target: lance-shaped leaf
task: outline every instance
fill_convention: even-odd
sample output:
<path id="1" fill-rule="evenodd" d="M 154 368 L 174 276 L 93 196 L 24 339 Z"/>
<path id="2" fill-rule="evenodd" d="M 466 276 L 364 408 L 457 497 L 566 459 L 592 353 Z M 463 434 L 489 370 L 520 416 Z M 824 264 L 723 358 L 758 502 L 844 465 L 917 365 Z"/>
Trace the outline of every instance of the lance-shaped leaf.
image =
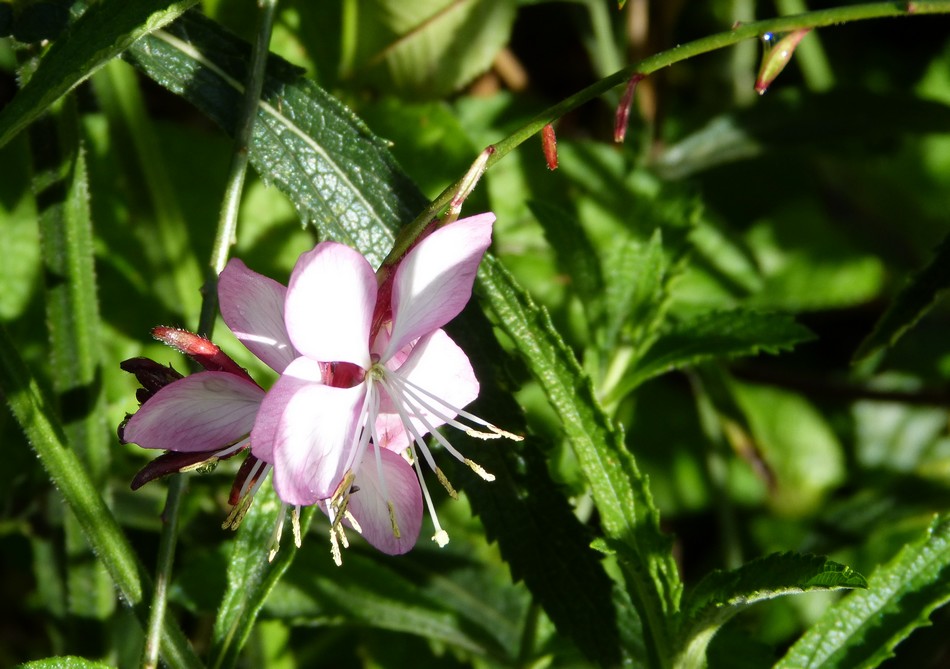
<path id="1" fill-rule="evenodd" d="M 901 336 L 914 326 L 921 317 L 935 305 L 950 285 L 950 235 L 940 244 L 932 261 L 909 281 L 874 327 L 873 331 L 860 345 L 854 356 L 854 361 L 859 361 L 886 347 L 893 346 Z"/>
<path id="2" fill-rule="evenodd" d="M 894 648 L 914 630 L 930 624 L 929 615 L 950 600 L 950 519 L 943 517 L 937 519 L 923 538 L 917 543 L 905 546 L 892 561 L 876 570 L 868 580 L 868 590 L 853 593 L 827 609 L 823 615 L 793 646 L 777 665 L 776 669 L 818 669 L 875 667 L 893 655 Z"/>
<path id="3" fill-rule="evenodd" d="M 377 266 L 392 246 L 395 230 L 425 205 L 413 184 L 397 166 L 382 141 L 375 137 L 355 115 L 289 64 L 273 56 L 268 61 L 265 82 L 249 149 L 251 163 L 266 183 L 274 183 L 291 198 L 304 222 L 311 222 L 323 237 L 350 244 Z M 145 38 L 131 49 L 128 56 L 136 66 L 169 90 L 188 99 L 229 133 L 233 132 L 241 104 L 250 46 L 199 14 L 191 11 L 172 25 Z"/>
<path id="4" fill-rule="evenodd" d="M 752 604 L 777 597 L 819 590 L 832 590 L 868 587 L 863 576 L 846 566 L 820 556 L 783 553 L 760 558 L 731 571 L 715 571 L 705 577 L 685 598 L 678 638 L 681 657 L 697 660 L 705 655 L 705 650 L 714 633 L 731 617 Z"/>
<path id="5" fill-rule="evenodd" d="M 149 615 L 143 602 L 149 597 L 151 588 L 150 577 L 136 556 L 128 540 L 74 451 L 68 447 L 63 429 L 50 402 L 17 353 L 17 348 L 4 329 L 0 327 L 0 392 L 50 477 L 77 518 L 88 540 L 107 569 L 123 599 L 134 609 L 141 622 Z M 163 626 L 161 648 L 163 661 L 171 667 L 198 667 L 202 666 L 187 640 L 172 619 L 167 618 Z"/>
<path id="6" fill-rule="evenodd" d="M 259 613 L 268 595 L 292 562 L 296 554 L 296 547 L 292 540 L 285 541 L 272 563 L 267 557 L 274 537 L 275 526 L 282 504 L 268 483 L 256 496 L 239 529 L 229 562 L 227 575 L 228 585 L 214 625 L 211 667 L 234 667 Z M 300 521 L 301 535 L 306 533 L 314 513 L 314 506 L 303 511 Z"/>
<path id="7" fill-rule="evenodd" d="M 677 324 L 660 336 L 618 386 L 612 395 L 618 397 L 628 393 L 648 379 L 672 370 L 713 360 L 756 355 L 763 352 L 774 354 L 814 337 L 812 333 L 785 314 L 756 312 L 739 309 L 735 310 L 712 312 Z"/>
<path id="8" fill-rule="evenodd" d="M 62 104 L 54 105 L 54 112 L 29 129 L 34 166 L 34 190 L 36 194 L 45 268 L 46 310 L 52 361 L 51 371 L 57 404 L 68 440 L 88 469 L 97 486 L 104 486 L 109 466 L 109 434 L 101 405 L 99 352 L 100 348 L 99 317 L 93 255 L 93 237 L 89 206 L 85 155 L 80 144 L 78 118 L 72 96 L 67 96 Z M 68 566 L 67 571 L 71 608 L 74 613 L 102 619 L 111 613 L 115 603 L 114 590 L 102 565 L 96 562 L 74 516 L 68 515 L 65 521 Z"/>
<path id="9" fill-rule="evenodd" d="M 546 311 L 536 305 L 495 259 L 486 257 L 482 264 L 477 285 L 480 293 L 518 349 L 564 424 L 565 433 L 588 481 L 605 531 L 625 571 L 632 597 L 648 635 L 651 655 L 665 657 L 669 650 L 667 621 L 677 609 L 681 586 L 668 538 L 660 531 L 658 514 L 646 481 L 624 443 L 621 431 L 614 426 L 596 400 L 590 381 L 554 328 Z"/>
<path id="10" fill-rule="evenodd" d="M 138 0 L 134 3 L 123 0 L 103 0 L 90 8 L 76 21 L 64 35 L 53 43 L 26 85 L 0 113 L 0 146 L 5 144 L 49 107 L 52 103 L 143 36 L 174 20 L 198 0 Z"/>

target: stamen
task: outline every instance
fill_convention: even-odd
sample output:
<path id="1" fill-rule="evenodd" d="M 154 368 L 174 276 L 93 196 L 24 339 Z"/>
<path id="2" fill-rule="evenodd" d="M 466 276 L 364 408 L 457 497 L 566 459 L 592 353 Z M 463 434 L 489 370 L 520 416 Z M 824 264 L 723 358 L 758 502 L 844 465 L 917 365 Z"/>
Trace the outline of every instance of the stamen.
<path id="1" fill-rule="evenodd" d="M 295 547 L 300 548 L 302 544 L 300 522 L 300 505 L 297 505 L 292 508 L 291 516 L 292 527 L 294 538 Z"/>
<path id="2" fill-rule="evenodd" d="M 239 503 L 235 505 L 222 525 L 222 529 L 228 529 L 237 530 L 250 507 L 254 497 L 268 474 L 272 466 L 262 461 L 258 461 L 252 468 L 241 489 L 239 497 Z"/>
<path id="3" fill-rule="evenodd" d="M 344 529 L 342 525 L 337 525 L 336 531 L 339 537 L 341 545 L 345 548 L 349 548 L 348 538 L 347 537 Z"/>
<path id="4" fill-rule="evenodd" d="M 270 548 L 268 555 L 268 562 L 272 562 L 278 552 L 283 529 L 287 506 L 285 504 L 281 504 L 276 523 L 271 539 Z"/>
<path id="5" fill-rule="evenodd" d="M 374 384 L 368 381 L 366 385 L 366 390 L 356 424 L 354 435 L 356 443 L 350 449 L 345 469 L 349 471 L 358 468 L 370 438 L 370 431 L 365 429 L 368 418 L 378 416 L 379 402 L 379 396 L 375 389 Z"/>
<path id="6" fill-rule="evenodd" d="M 484 480 L 490 482 L 495 481 L 495 476 L 491 474 L 485 470 L 479 465 L 473 461 L 467 458 L 463 461 L 468 467 Z"/>
<path id="7" fill-rule="evenodd" d="M 334 526 L 331 525 L 330 531 L 331 553 L 334 562 L 338 567 L 342 565 L 342 556 L 336 533 Z"/>
<path id="8" fill-rule="evenodd" d="M 394 537 L 398 538 L 402 537 L 399 529 L 394 506 L 392 502 L 387 500 L 387 504 L 389 512 L 390 519 Z"/>
<path id="9" fill-rule="evenodd" d="M 364 533 L 363 532 L 361 526 L 351 512 L 347 509 L 344 513 L 344 517 L 350 524 L 353 530 L 360 534 Z"/>
<path id="10" fill-rule="evenodd" d="M 331 497 L 327 507 L 328 514 L 333 527 L 338 526 L 348 507 L 350 490 L 355 476 L 351 469 L 347 471 Z"/>
<path id="11" fill-rule="evenodd" d="M 458 500 L 458 494 L 449 481 L 442 470 L 436 466 L 435 471 L 436 475 L 439 481 L 453 499 Z"/>
<path id="12" fill-rule="evenodd" d="M 434 525 L 436 532 L 432 538 L 440 547 L 444 547 L 449 541 L 448 535 L 440 524 L 429 492 L 424 478 L 418 458 L 414 458 L 415 462 L 414 465 L 423 495 L 425 501 Z M 414 445 L 410 443 L 410 449 L 414 449 Z"/>
<path id="13" fill-rule="evenodd" d="M 238 504 L 233 507 L 226 519 L 222 524 L 222 529 L 230 529 L 235 532 L 240 525 L 249 508 L 252 501 L 252 496 L 246 496 L 241 498 Z"/>
<path id="14" fill-rule="evenodd" d="M 207 474 L 213 472 L 217 465 L 219 458 L 216 454 L 208 458 L 208 459 L 179 468 L 179 473 L 185 473 L 194 471 L 203 474 Z"/>

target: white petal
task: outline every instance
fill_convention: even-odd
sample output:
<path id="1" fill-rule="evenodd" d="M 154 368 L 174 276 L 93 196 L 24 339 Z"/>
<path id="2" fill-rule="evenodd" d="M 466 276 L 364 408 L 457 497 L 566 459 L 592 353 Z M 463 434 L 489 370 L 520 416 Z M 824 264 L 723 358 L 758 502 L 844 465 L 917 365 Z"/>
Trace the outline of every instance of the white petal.
<path id="1" fill-rule="evenodd" d="M 332 495 L 342 479 L 347 462 L 355 445 L 353 437 L 365 390 L 362 384 L 352 388 L 336 388 L 293 375 L 303 366 L 314 362 L 301 358 L 291 364 L 267 395 L 261 407 L 261 419 L 256 423 L 251 435 L 252 454 L 274 465 L 274 485 L 280 499 L 290 505 L 311 505 Z"/>
<path id="2" fill-rule="evenodd" d="M 281 372 L 296 356 L 284 323 L 284 305 L 287 287 L 271 279 L 248 269 L 242 261 L 232 258 L 219 276 L 218 291 L 220 308 L 223 319 L 238 339 L 253 353 L 277 372 Z"/>
<path id="3" fill-rule="evenodd" d="M 285 320 L 290 337 L 295 347 L 303 354 L 315 360 L 326 362 L 346 361 L 356 364 L 365 369 L 369 367 L 369 333 L 376 300 L 377 286 L 375 274 L 366 259 L 356 251 L 344 245 L 332 242 L 323 242 L 299 258 L 291 276 L 286 301 Z"/>
<path id="4" fill-rule="evenodd" d="M 411 350 L 403 365 L 390 373 L 408 381 L 438 398 L 441 402 L 423 395 L 423 399 L 452 419 L 458 414 L 447 407 L 461 409 L 478 397 L 479 385 L 467 356 L 443 330 L 437 330 L 429 336 L 419 340 Z M 399 452 L 409 444 L 412 436 L 406 432 L 393 404 L 400 398 L 390 398 L 384 392 L 379 415 L 375 424 L 381 446 Z M 419 418 L 420 413 L 431 426 L 437 427 L 446 421 L 425 410 L 417 411 L 403 400 L 404 411 L 418 416 L 410 420 L 421 435 L 428 431 Z"/>
<path id="5" fill-rule="evenodd" d="M 124 440 L 148 448 L 187 452 L 215 450 L 235 442 L 250 433 L 264 394 L 263 390 L 248 380 L 227 372 L 205 371 L 182 378 L 162 388 L 141 407 L 125 426 L 123 433 Z"/>
<path id="6" fill-rule="evenodd" d="M 392 338 L 382 359 L 386 360 L 410 342 L 443 326 L 458 314 L 469 300 L 478 266 L 491 241 L 492 224 L 495 219 L 493 214 L 488 213 L 457 221 L 437 230 L 418 244 L 399 264 L 394 280 L 392 301 L 393 323 Z"/>

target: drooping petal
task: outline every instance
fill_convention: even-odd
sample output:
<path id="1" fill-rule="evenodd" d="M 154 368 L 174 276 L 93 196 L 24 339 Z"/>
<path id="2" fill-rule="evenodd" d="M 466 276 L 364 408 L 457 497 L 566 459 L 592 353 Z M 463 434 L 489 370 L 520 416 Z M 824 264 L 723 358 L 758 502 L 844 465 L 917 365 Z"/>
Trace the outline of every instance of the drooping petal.
<path id="1" fill-rule="evenodd" d="M 292 342 L 301 353 L 315 360 L 326 362 L 350 362 L 365 368 L 369 368 L 369 332 L 376 299 L 377 284 L 374 272 L 364 257 L 349 247 L 333 242 L 323 242 L 299 258 L 290 278 L 285 308 L 285 321 Z"/>
<path id="2" fill-rule="evenodd" d="M 393 555 L 406 553 L 413 548 L 420 532 L 423 509 L 423 503 L 419 482 L 411 465 L 399 455 L 384 449 L 379 452 L 387 497 L 379 477 L 375 451 L 371 448 L 366 451 L 356 475 L 354 484 L 357 489 L 349 498 L 349 510 L 361 527 L 362 535 L 372 546 L 385 553 Z M 399 537 L 394 535 L 388 504 L 390 500 L 393 504 Z"/>
<path id="3" fill-rule="evenodd" d="M 215 450 L 235 442 L 250 433 L 265 392 L 253 383 L 231 373 L 204 371 L 183 378 L 164 387 L 148 400 L 125 425 L 122 436 L 124 440 L 146 448 L 190 452 Z"/>
<path id="4" fill-rule="evenodd" d="M 284 319 L 284 306 L 287 288 L 270 278 L 252 271 L 239 259 L 232 258 L 219 276 L 218 293 L 220 308 L 223 319 L 234 334 L 248 349 L 269 366 L 279 373 L 297 356 L 286 330 Z"/>
<path id="5" fill-rule="evenodd" d="M 251 446 L 253 455 L 274 465 L 274 487 L 281 500 L 290 505 L 311 505 L 332 495 L 341 481 L 350 452 L 354 445 L 353 435 L 366 388 L 364 384 L 349 388 L 336 388 L 305 378 L 313 369 L 300 369 L 317 364 L 305 357 L 292 362 L 268 393 L 260 409 L 260 417 L 251 434 Z"/>
<path id="6" fill-rule="evenodd" d="M 440 329 L 421 339 L 412 347 L 402 366 L 391 372 L 440 399 L 441 403 L 416 391 L 424 400 L 452 418 L 457 414 L 453 411 L 448 410 L 445 405 L 461 409 L 478 397 L 479 385 L 467 356 L 444 331 Z M 398 452 L 409 445 L 412 436 L 406 431 L 394 405 L 400 398 L 392 398 L 384 393 L 375 425 L 380 442 L 380 446 Z M 439 427 L 445 422 L 428 411 L 422 410 L 421 414 L 432 427 Z M 416 429 L 423 435 L 428 431 L 418 417 L 411 420 Z M 402 404 L 405 409 L 412 409 L 403 399 Z M 402 352 L 393 358 L 401 357 Z"/>
<path id="7" fill-rule="evenodd" d="M 394 280 L 392 301 L 393 323 L 392 338 L 382 359 L 385 360 L 412 341 L 441 327 L 457 315 L 469 300 L 477 268 L 490 243 L 494 214 L 487 213 L 454 222 L 434 232 L 410 251 L 399 265 Z"/>

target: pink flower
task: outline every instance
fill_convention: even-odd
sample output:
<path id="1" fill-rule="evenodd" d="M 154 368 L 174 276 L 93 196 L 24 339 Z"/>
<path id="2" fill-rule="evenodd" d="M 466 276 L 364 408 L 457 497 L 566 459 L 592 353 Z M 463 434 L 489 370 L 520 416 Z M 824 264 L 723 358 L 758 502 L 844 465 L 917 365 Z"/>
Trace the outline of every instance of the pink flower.
<path id="1" fill-rule="evenodd" d="M 454 456 L 488 478 L 492 478 L 453 448 L 435 428 L 446 423 L 473 433 L 458 417 L 488 428 L 484 436 L 497 437 L 506 434 L 460 409 L 477 397 L 479 386 L 467 357 L 440 327 L 456 316 L 468 302 L 479 262 L 490 243 L 494 215 L 489 213 L 458 221 L 438 229 L 413 247 L 380 288 L 372 267 L 362 255 L 345 245 L 326 241 L 300 257 L 291 276 L 284 306 L 284 322 L 291 346 L 301 354 L 287 366 L 264 399 L 251 434 L 252 454 L 274 466 L 274 486 L 282 501 L 295 506 L 324 502 L 333 526 L 334 555 L 338 560 L 337 531 L 343 518 L 359 528 L 369 543 L 393 555 L 411 550 L 421 528 L 422 488 L 437 530 L 434 539 L 443 545 L 448 538 L 436 520 L 419 466 L 418 451 L 451 491 L 422 438 L 429 432 Z M 416 468 L 398 454 L 408 448 Z"/>

